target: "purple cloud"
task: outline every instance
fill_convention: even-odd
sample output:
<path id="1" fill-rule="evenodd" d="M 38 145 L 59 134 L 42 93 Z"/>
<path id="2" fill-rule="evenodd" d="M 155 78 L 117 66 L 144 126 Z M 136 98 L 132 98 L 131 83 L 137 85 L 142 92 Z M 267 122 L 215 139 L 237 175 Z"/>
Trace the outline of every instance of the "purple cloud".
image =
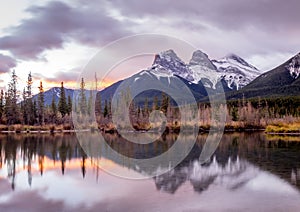
<path id="1" fill-rule="evenodd" d="M 86 45 L 100 47 L 123 36 L 138 33 L 161 33 L 171 35 L 193 43 L 196 47 L 205 50 L 211 57 L 220 57 L 230 52 L 234 52 L 246 58 L 256 55 L 262 56 L 282 53 L 286 55 L 291 55 L 299 52 L 300 16 L 299 10 L 300 4 L 299 0 L 290 0 L 286 1 L 278 0 L 255 0 L 251 1 L 243 0 L 238 1 L 230 0 L 218 1 L 200 0 L 178 1 L 167 0 L 163 1 L 159 0 L 146 1 L 132 0 L 125 1 L 119 0 L 94 0 L 88 1 L 76 0 L 71 3 L 52 1 L 43 6 L 33 6 L 27 9 L 32 18 L 22 20 L 19 25 L 6 29 L 7 35 L 0 37 L 0 49 L 10 51 L 16 58 L 25 59 L 44 59 L 42 53 L 47 50 L 62 48 L 66 42 L 73 41 Z"/>
<path id="2" fill-rule="evenodd" d="M 12 68 L 16 67 L 17 61 L 14 59 L 8 56 L 1 54 L 0 55 L 0 74 L 2 73 L 6 73 L 10 71 L 11 69 Z"/>
<path id="3" fill-rule="evenodd" d="M 157 18 L 162 17 L 169 17 L 170 21 L 176 17 L 181 17 L 188 24 L 192 24 L 194 20 L 209 23 L 228 30 L 228 29 L 237 30 L 253 26 L 258 27 L 262 30 L 266 30 L 267 29 L 279 31 L 293 27 L 300 26 L 299 20 L 300 16 L 299 10 L 300 4 L 299 0 L 290 0 L 286 1 L 276 0 L 264 0 L 266 1 L 256 0 L 251 1 L 243 0 L 238 1 L 230 0 L 219 1 L 201 0 L 177 1 L 167 0 L 163 1 L 157 0 L 149 1 L 127 0 L 129 1 L 115 0 L 111 0 L 111 5 L 119 9 L 123 15 L 134 17 L 141 17 L 156 16 Z"/>
<path id="4" fill-rule="evenodd" d="M 71 39 L 90 45 L 100 45 L 125 35 L 127 31 L 120 22 L 108 16 L 104 9 L 100 9 L 94 10 L 93 8 L 77 7 L 76 8 L 61 2 L 53 1 L 44 6 L 36 6 L 30 7 L 27 11 L 32 14 L 32 18 L 23 20 L 20 25 L 7 29 L 11 34 L 0 38 L 0 49 L 8 50 L 17 57 L 24 59 L 40 59 L 40 55 L 44 50 L 59 48 L 63 47 L 63 43 Z"/>
<path id="5" fill-rule="evenodd" d="M 55 75 L 54 77 L 45 75 L 42 73 L 34 73 L 33 76 L 36 80 L 39 80 L 49 82 L 57 82 L 59 86 L 61 81 L 66 82 L 76 82 L 81 70 L 80 68 L 74 68 L 68 71 L 63 71 L 55 73 Z"/>

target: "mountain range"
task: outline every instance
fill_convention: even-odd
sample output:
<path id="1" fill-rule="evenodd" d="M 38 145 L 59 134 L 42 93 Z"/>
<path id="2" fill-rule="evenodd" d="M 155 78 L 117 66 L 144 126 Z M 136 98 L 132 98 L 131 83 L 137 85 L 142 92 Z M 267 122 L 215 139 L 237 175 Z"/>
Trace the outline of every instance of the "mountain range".
<path id="1" fill-rule="evenodd" d="M 176 89 L 181 89 L 175 87 L 180 85 L 173 83 L 179 80 L 184 83 L 198 101 L 206 97 L 208 92 L 216 90 L 219 86 L 223 86 L 227 99 L 235 99 L 244 97 L 248 98 L 255 97 L 264 97 L 277 96 L 296 95 L 300 95 L 300 53 L 279 66 L 269 71 L 265 72 L 260 71 L 254 66 L 250 64 L 240 57 L 234 54 L 230 54 L 218 60 L 209 58 L 207 54 L 199 50 L 195 51 L 187 64 L 181 60 L 173 50 L 167 50 L 156 55 L 151 67 L 141 71 L 123 80 L 121 80 L 100 91 L 101 95 L 103 101 L 112 97 L 120 84 L 125 81 L 128 86 L 132 89 L 137 89 L 133 86 L 138 82 L 143 85 L 146 86 L 154 80 L 164 84 L 168 84 Z M 53 96 L 58 103 L 60 88 L 55 87 L 45 92 L 45 105 L 51 104 Z M 144 96 L 161 96 L 161 92 L 157 90 L 151 90 L 143 93 L 140 97 L 144 100 Z M 66 96 L 72 96 L 75 91 L 71 89 L 66 89 Z"/>

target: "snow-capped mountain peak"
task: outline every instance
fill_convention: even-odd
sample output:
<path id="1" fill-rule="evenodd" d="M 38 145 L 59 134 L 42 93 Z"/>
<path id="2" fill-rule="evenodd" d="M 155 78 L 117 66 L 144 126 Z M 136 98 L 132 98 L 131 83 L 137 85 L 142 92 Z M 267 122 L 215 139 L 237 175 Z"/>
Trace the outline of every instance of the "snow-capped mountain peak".
<path id="1" fill-rule="evenodd" d="M 177 55 L 172 49 L 171 49 L 164 51 L 156 55 L 154 62 L 155 63 L 159 63 L 161 61 L 166 61 L 170 62 L 172 61 L 176 61 L 184 63 Z"/>
<path id="2" fill-rule="evenodd" d="M 228 88 L 233 89 L 238 89 L 246 85 L 258 76 L 260 75 L 260 71 L 235 54 L 230 54 L 223 58 L 219 60 L 210 60 L 207 54 L 199 50 L 193 52 L 191 59 L 188 64 L 182 61 L 172 49 L 166 51 L 156 54 L 152 65 L 149 69 L 145 70 L 159 79 L 167 77 L 169 82 L 169 78 L 178 76 L 185 79 L 191 83 L 197 84 L 201 81 L 204 86 L 215 89 L 217 84 L 222 81 L 222 85 L 226 81 Z"/>
<path id="3" fill-rule="evenodd" d="M 235 63 L 241 65 L 245 67 L 248 67 L 254 70 L 260 71 L 257 68 L 247 62 L 242 58 L 233 53 L 231 53 L 227 55 L 224 58 L 225 61 L 230 61 L 231 63 Z"/>
<path id="4" fill-rule="evenodd" d="M 203 52 L 199 50 L 196 50 L 193 54 L 191 59 L 189 63 L 190 66 L 197 65 L 205 66 L 206 67 L 211 69 L 215 69 L 216 68 L 208 57 L 208 55 Z"/>
<path id="5" fill-rule="evenodd" d="M 216 67 L 208 57 L 207 54 L 206 54 L 199 50 L 198 50 L 193 53 L 193 54 L 191 59 L 188 65 L 190 70 L 192 71 L 193 81 L 193 83 L 198 83 L 200 80 L 204 85 L 205 87 L 216 88 L 216 83 L 220 80 L 220 76 L 218 72 L 217 71 Z"/>
<path id="6" fill-rule="evenodd" d="M 221 75 L 222 78 L 226 81 L 229 88 L 238 90 L 239 89 L 250 83 L 250 82 L 260 75 L 261 73 L 257 68 L 250 64 L 240 57 L 234 54 L 229 54 L 224 57 L 218 60 L 212 60 L 213 64 L 217 67 L 218 71 Z"/>
<path id="7" fill-rule="evenodd" d="M 190 81 L 194 80 L 193 79 L 191 71 L 183 61 L 178 57 L 174 51 L 170 49 L 170 50 L 165 51 L 155 55 L 154 61 L 152 66 L 150 69 L 151 72 L 156 75 L 162 73 L 167 74 L 168 76 L 172 75 L 176 75 L 181 77 Z"/>
<path id="8" fill-rule="evenodd" d="M 290 74 L 294 79 L 297 79 L 299 77 L 300 73 L 300 53 L 298 53 L 286 67 Z"/>

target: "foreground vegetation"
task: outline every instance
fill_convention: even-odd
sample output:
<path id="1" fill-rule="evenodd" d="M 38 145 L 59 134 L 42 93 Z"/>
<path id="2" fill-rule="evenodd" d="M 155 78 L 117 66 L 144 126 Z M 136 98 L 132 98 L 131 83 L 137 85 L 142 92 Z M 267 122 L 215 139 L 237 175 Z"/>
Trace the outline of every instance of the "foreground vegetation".
<path id="1" fill-rule="evenodd" d="M 267 126 L 266 131 L 268 133 L 277 133 L 294 134 L 300 134 L 300 122 L 292 123 L 288 123 L 290 124 L 280 122 L 280 123 L 269 125 Z"/>

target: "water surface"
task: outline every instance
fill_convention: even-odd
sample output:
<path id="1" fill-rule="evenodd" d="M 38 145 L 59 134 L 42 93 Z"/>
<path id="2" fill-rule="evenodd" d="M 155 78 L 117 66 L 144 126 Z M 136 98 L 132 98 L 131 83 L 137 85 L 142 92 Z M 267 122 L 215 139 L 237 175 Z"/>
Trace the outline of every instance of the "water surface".
<path id="1" fill-rule="evenodd" d="M 174 169 L 162 175 L 145 180 L 130 180 L 110 175 L 94 164 L 98 161 L 104 169 L 108 168 L 129 172 L 136 176 L 148 174 L 141 168 L 137 168 L 127 160 L 115 161 L 108 157 L 89 158 L 78 143 L 75 135 L 70 134 L 60 135 L 0 135 L 0 211 L 163 211 L 300 211 L 300 137 L 290 137 L 267 136 L 262 133 L 233 133 L 224 135 L 219 147 L 209 163 L 205 165 L 200 165 L 198 159 L 207 135 L 199 135 L 197 142 L 192 151 L 185 160 Z M 143 146 L 126 143 L 116 135 L 107 135 L 107 139 L 111 146 L 126 155 L 137 158 L 160 154 L 168 149 L 176 139 L 176 135 L 168 135 L 162 140 L 145 149 Z"/>

